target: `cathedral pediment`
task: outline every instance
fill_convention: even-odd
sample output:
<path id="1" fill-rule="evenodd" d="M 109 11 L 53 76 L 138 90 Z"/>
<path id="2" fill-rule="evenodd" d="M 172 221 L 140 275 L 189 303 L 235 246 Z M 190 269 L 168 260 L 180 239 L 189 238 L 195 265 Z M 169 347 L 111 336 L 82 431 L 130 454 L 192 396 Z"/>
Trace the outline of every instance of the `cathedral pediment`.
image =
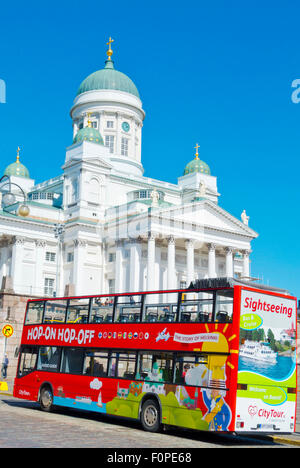
<path id="1" fill-rule="evenodd" d="M 81 159 L 74 159 L 68 160 L 62 168 L 64 170 L 75 166 L 78 165 L 82 166 L 83 165 L 87 165 L 108 170 L 112 170 L 112 166 L 110 163 L 103 159 L 98 157 L 90 157 L 83 160 Z"/>
<path id="2" fill-rule="evenodd" d="M 177 225 L 181 222 L 183 226 L 185 225 L 194 225 L 208 229 L 229 232 L 255 238 L 259 235 L 255 231 L 241 221 L 213 202 L 207 199 L 203 199 L 196 202 L 170 208 L 160 211 L 159 215 L 162 219 L 169 220 L 167 219 L 173 220 Z"/>

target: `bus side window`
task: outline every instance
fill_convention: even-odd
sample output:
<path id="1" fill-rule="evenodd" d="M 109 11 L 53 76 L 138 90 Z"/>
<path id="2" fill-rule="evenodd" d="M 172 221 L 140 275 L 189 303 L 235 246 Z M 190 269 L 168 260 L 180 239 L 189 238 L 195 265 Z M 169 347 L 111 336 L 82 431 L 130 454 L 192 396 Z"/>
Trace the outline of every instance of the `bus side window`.
<path id="1" fill-rule="evenodd" d="M 19 377 L 26 375 L 34 370 L 35 370 L 37 361 L 38 349 L 34 347 L 30 347 L 26 346 L 26 347 L 22 349 L 19 363 L 18 376 Z"/>
<path id="2" fill-rule="evenodd" d="M 44 301 L 34 301 L 30 302 L 29 300 L 26 314 L 25 325 L 38 324 L 42 323 L 44 307 Z"/>
<path id="3" fill-rule="evenodd" d="M 142 295 L 133 295 L 131 296 L 118 296 L 116 305 L 115 318 L 115 322 L 124 323 L 137 323 L 141 321 Z"/>
<path id="4" fill-rule="evenodd" d="M 178 353 L 176 358 L 175 369 L 175 383 L 178 384 L 206 387 L 208 384 L 209 375 L 208 364 L 208 356 L 204 354 L 200 355 L 184 354 Z"/>
<path id="5" fill-rule="evenodd" d="M 108 373 L 108 377 L 116 377 L 117 375 L 117 361 L 118 353 L 112 353 L 109 359 Z"/>
<path id="6" fill-rule="evenodd" d="M 155 385 L 160 385 L 161 382 L 172 383 L 173 365 L 173 354 L 168 352 L 162 353 L 156 352 L 152 353 L 146 352 L 141 352 L 139 356 L 138 365 L 138 370 L 136 378 L 147 381 L 152 382 L 157 382 L 153 384 L 149 383 L 146 387 L 146 391 L 152 391 L 155 387 Z"/>
<path id="7" fill-rule="evenodd" d="M 233 321 L 232 320 L 233 310 L 233 291 L 234 290 L 231 289 L 227 290 L 220 290 L 216 291 L 216 303 L 215 320 L 222 323 L 229 322 Z"/>
<path id="8" fill-rule="evenodd" d="M 96 350 L 91 349 L 86 351 L 83 374 L 86 375 L 101 377 L 107 377 L 108 355 L 108 351 Z"/>
<path id="9" fill-rule="evenodd" d="M 99 297 L 92 298 L 91 314 L 90 323 L 112 323 L 113 317 L 114 297 L 108 296 L 103 296 Z"/>
<path id="10" fill-rule="evenodd" d="M 118 363 L 117 376 L 120 378 L 134 379 L 135 375 L 135 373 L 136 353 L 132 352 L 127 353 L 124 352 L 119 354 Z"/>
<path id="11" fill-rule="evenodd" d="M 45 323 L 64 323 L 65 321 L 66 312 L 67 300 L 59 300 L 55 299 L 57 300 L 48 300 L 45 305 L 44 322 Z"/>
<path id="12" fill-rule="evenodd" d="M 59 368 L 60 361 L 61 349 L 54 346 L 41 346 L 39 351 L 39 355 L 37 365 L 37 369 L 40 370 L 44 370 L 48 372 L 58 372 Z"/>
<path id="13" fill-rule="evenodd" d="M 70 299 L 67 311 L 67 323 L 74 323 L 74 324 L 78 323 L 82 324 L 83 323 L 88 323 L 89 303 L 89 298 L 80 298 L 76 299 Z"/>
<path id="14" fill-rule="evenodd" d="M 82 348 L 64 348 L 63 353 L 63 355 L 61 367 L 61 372 L 63 373 L 76 374 L 82 374 L 84 355 L 84 349 Z"/>
<path id="15" fill-rule="evenodd" d="M 182 298 L 180 306 L 180 322 L 202 322 L 204 323 L 212 321 L 213 313 L 213 308 L 214 300 L 213 293 L 208 291 L 206 292 L 188 292 L 182 295 Z"/>
<path id="16" fill-rule="evenodd" d="M 149 293 L 144 296 L 144 303 L 143 322 L 151 323 L 152 322 L 162 322 L 166 323 L 171 322 L 175 322 L 177 318 L 178 293 L 155 294 Z"/>

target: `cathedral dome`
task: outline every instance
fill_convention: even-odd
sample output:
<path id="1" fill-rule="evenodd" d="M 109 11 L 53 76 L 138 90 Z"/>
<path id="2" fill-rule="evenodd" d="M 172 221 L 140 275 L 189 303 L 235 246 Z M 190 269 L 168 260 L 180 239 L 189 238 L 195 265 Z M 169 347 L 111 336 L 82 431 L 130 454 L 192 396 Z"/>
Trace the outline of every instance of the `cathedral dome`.
<path id="1" fill-rule="evenodd" d="M 75 136 L 73 142 L 73 144 L 77 143 L 81 143 L 83 141 L 87 141 L 95 143 L 100 145 L 104 145 L 103 139 L 101 135 L 97 129 L 91 127 L 91 123 L 89 119 L 88 122 L 88 126 L 79 130 Z"/>
<path id="2" fill-rule="evenodd" d="M 17 155 L 17 157 L 16 162 L 12 163 L 6 167 L 5 172 L 4 170 L 4 175 L 9 176 L 15 176 L 27 178 L 30 178 L 29 172 L 27 168 L 19 161 L 19 155 Z"/>
<path id="3" fill-rule="evenodd" d="M 81 84 L 78 90 L 77 95 L 79 95 L 89 91 L 98 90 L 116 90 L 125 92 L 133 95 L 140 99 L 139 93 L 134 83 L 128 76 L 123 73 L 119 71 L 115 70 L 114 66 L 113 61 L 107 59 L 104 69 L 99 70 L 89 75 Z"/>
<path id="4" fill-rule="evenodd" d="M 198 155 L 198 151 L 199 145 L 196 145 L 196 153 L 195 158 L 186 165 L 183 175 L 187 175 L 188 174 L 197 172 L 209 175 L 211 175 L 211 172 L 209 166 L 203 161 L 199 159 Z"/>

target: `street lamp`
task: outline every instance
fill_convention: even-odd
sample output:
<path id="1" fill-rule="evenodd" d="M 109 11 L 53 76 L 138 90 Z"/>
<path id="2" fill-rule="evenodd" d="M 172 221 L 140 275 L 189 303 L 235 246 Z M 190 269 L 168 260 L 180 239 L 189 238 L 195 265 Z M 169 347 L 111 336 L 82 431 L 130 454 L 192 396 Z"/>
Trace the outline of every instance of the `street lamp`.
<path id="1" fill-rule="evenodd" d="M 21 192 L 23 196 L 23 203 L 19 206 L 16 214 L 20 216 L 25 217 L 29 215 L 30 211 L 28 206 L 26 203 L 26 196 L 24 191 L 18 184 L 11 182 L 10 178 L 6 175 L 5 175 L 0 178 L 0 185 L 4 179 L 8 179 L 8 182 L 5 182 L 1 187 L 1 192 L 3 192 L 3 187 L 8 184 L 8 190 L 5 190 L 3 194 L 2 195 L 2 205 L 3 211 L 10 213 L 10 211 L 6 208 L 8 208 L 13 205 L 16 201 L 16 197 L 11 188 L 12 185 L 18 187 L 18 188 Z"/>

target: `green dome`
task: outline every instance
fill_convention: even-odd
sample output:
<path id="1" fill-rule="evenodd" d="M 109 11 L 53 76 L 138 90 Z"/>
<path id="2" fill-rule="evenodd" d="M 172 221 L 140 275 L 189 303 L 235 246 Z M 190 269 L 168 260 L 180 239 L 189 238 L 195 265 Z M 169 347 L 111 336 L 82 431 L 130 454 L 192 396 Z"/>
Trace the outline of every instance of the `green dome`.
<path id="1" fill-rule="evenodd" d="M 15 176 L 27 178 L 30 178 L 28 169 L 22 164 L 19 162 L 19 158 L 18 156 L 16 162 L 12 163 L 9 165 L 7 167 L 4 172 L 4 175 L 9 176 Z"/>
<path id="2" fill-rule="evenodd" d="M 209 175 L 211 174 L 209 166 L 204 162 L 197 157 L 196 158 L 187 164 L 184 171 L 183 175 L 186 175 L 192 173 L 198 172 L 203 173 Z"/>
<path id="3" fill-rule="evenodd" d="M 100 145 L 104 145 L 104 143 L 101 135 L 98 130 L 89 126 L 86 127 L 81 129 L 80 129 L 75 136 L 73 142 L 73 144 L 77 143 L 81 143 L 83 141 L 89 141 Z"/>
<path id="4" fill-rule="evenodd" d="M 121 91 L 126 92 L 140 98 L 138 91 L 135 85 L 131 79 L 125 74 L 114 69 L 113 61 L 107 59 L 106 63 L 105 68 L 97 71 L 88 76 L 81 84 L 78 90 L 77 95 L 90 91 L 95 90 L 101 90 L 105 89 L 110 90 L 117 90 Z"/>

